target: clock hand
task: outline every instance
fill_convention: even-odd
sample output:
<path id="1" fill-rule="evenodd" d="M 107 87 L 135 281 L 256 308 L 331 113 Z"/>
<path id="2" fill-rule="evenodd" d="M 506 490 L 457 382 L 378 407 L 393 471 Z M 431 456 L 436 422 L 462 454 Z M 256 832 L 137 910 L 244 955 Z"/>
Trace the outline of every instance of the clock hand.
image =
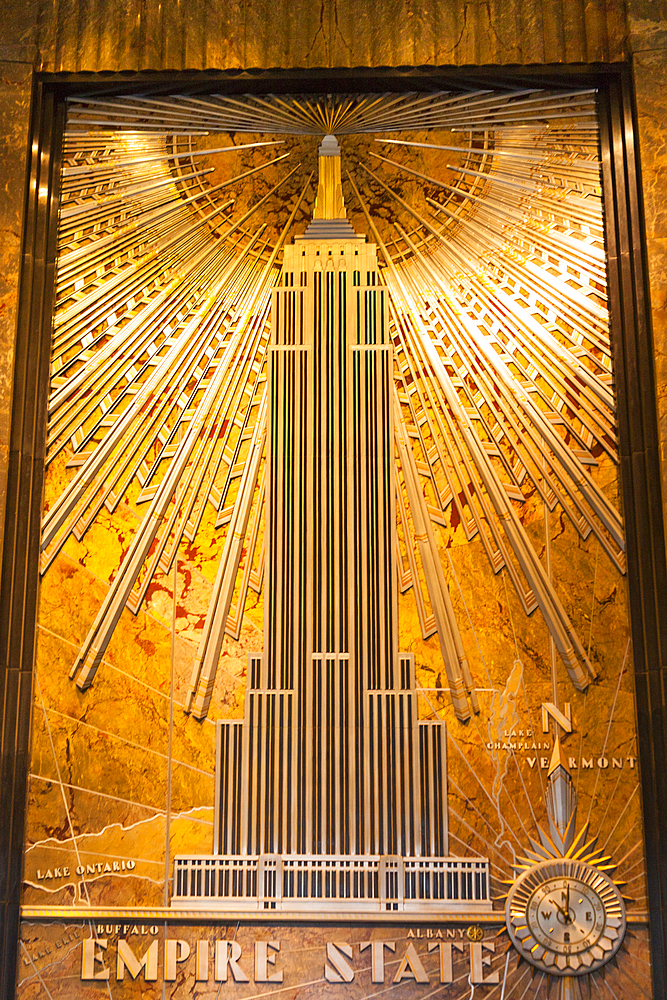
<path id="1" fill-rule="evenodd" d="M 566 908 L 561 907 L 554 899 L 550 900 L 551 904 L 555 906 L 559 912 L 563 915 L 563 920 L 565 924 L 569 924 L 573 922 L 573 918 L 570 914 L 568 907 L 569 901 L 569 888 L 568 890 L 568 898 L 566 901 Z"/>

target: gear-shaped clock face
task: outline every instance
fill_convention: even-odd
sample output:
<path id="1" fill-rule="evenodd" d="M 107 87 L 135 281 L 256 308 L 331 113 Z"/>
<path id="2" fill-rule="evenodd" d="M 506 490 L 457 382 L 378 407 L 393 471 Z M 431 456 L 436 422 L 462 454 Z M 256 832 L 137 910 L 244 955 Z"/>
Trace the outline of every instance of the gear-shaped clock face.
<path id="1" fill-rule="evenodd" d="M 522 956 L 539 969 L 557 975 L 577 975 L 591 972 L 603 965 L 616 953 L 623 940 L 626 924 L 625 909 L 620 892 L 608 876 L 590 864 L 565 858 L 538 863 L 518 877 L 509 893 L 506 906 L 507 928 L 513 943 Z"/>

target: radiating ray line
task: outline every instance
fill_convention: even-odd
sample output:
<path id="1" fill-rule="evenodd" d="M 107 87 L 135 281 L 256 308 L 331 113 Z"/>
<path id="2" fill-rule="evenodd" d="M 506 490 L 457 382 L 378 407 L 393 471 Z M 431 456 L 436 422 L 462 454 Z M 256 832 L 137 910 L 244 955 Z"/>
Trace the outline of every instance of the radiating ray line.
<path id="1" fill-rule="evenodd" d="M 611 987 L 606 979 L 602 979 L 603 984 L 611 995 L 617 1000 L 619 999 L 616 994 Z M 597 978 L 594 981 L 597 987 Z"/>
<path id="2" fill-rule="evenodd" d="M 110 737 L 135 748 L 164 759 L 168 759 L 168 755 L 143 745 L 130 740 L 108 730 L 97 727 L 89 723 L 65 713 L 60 712 L 52 708 L 47 708 L 46 711 L 61 718 L 70 720 L 80 726 L 94 730 L 96 732 Z M 173 763 L 184 767 L 208 777 L 213 778 L 215 774 L 203 770 L 193 765 L 177 759 L 173 757 Z"/>
<path id="3" fill-rule="evenodd" d="M 482 821 L 488 828 L 490 833 L 494 834 L 497 833 L 496 842 L 503 835 L 503 831 L 495 831 L 490 821 L 472 801 L 468 796 L 468 800 L 472 806 L 474 813 L 475 811 Z M 448 778 L 448 786 L 452 786 L 463 801 L 467 798 L 464 792 L 450 775 Z M 519 846 L 522 847 L 518 837 L 509 827 L 507 827 Z M 498 810 L 494 802 L 490 799 L 495 810 Z M 498 853 L 503 856 L 502 852 L 498 848 Z"/>
<path id="4" fill-rule="evenodd" d="M 639 785 L 637 784 L 629 796 L 628 796 L 622 809 L 618 816 L 616 821 L 603 846 L 605 848 L 611 839 L 623 817 L 632 800 L 639 790 Z M 601 828 L 606 817 L 610 804 L 614 801 L 615 791 L 609 798 L 608 804 L 603 819 L 600 821 L 599 826 Z M 619 773 L 619 781 L 621 776 Z M 620 845 L 617 845 L 617 850 Z"/>
<path id="5" fill-rule="evenodd" d="M 525 784 L 524 778 L 518 763 L 517 755 L 515 751 L 509 751 L 512 760 L 515 765 L 527 805 L 532 815 L 534 826 L 538 826 L 537 820 L 534 812 L 532 802 Z M 481 744 L 490 762 L 492 767 L 497 768 L 491 753 L 488 749 L 484 735 L 480 728 L 479 721 L 476 717 L 473 721 L 479 736 Z M 521 816 L 516 807 L 513 797 L 506 792 L 516 816 L 527 838 L 529 837 L 527 829 Z M 501 790 L 504 791 L 504 777 L 501 786 Z"/>
<path id="6" fill-rule="evenodd" d="M 619 867 L 634 851 L 643 846 L 643 841 L 641 840 L 635 842 L 635 843 L 617 863 Z M 620 848 L 632 831 L 639 825 L 638 821 L 635 821 L 622 841 L 616 845 L 616 851 L 620 850 Z"/>
<path id="7" fill-rule="evenodd" d="M 55 785 L 61 784 L 63 788 L 67 788 L 125 804 L 148 810 L 156 814 L 161 815 L 165 815 L 165 810 L 132 800 L 102 792 L 101 791 L 65 782 L 59 782 L 59 780 L 30 772 L 29 777 Z M 202 824 L 208 826 L 213 826 L 213 822 L 189 815 L 189 812 L 180 812 L 174 815 L 178 818 L 186 818 L 191 822 Z M 213 808 L 211 807 L 195 807 L 198 808 Z"/>
<path id="8" fill-rule="evenodd" d="M 23 950 L 27 956 L 30 963 L 42 987 L 50 1000 L 54 1000 L 44 981 L 40 972 L 35 965 L 32 957 L 28 951 L 23 940 L 21 938 L 20 943 Z"/>
<path id="9" fill-rule="evenodd" d="M 78 844 L 71 818 L 70 812 L 64 790 L 64 786 L 61 773 L 52 733 L 44 700 L 42 693 L 38 674 L 35 674 L 35 685 L 42 709 L 45 724 L 57 777 L 56 783 L 60 787 L 61 796 L 67 820 L 78 865 L 81 865 L 78 849 Z M 84 879 L 83 886 L 86 897 L 87 903 L 90 907 L 91 901 L 87 886 Z"/>
<path id="10" fill-rule="evenodd" d="M 469 770 L 488 799 L 494 810 L 498 811 L 498 804 L 492 798 L 487 789 L 475 772 L 467 758 L 458 745 L 458 743 L 452 735 L 448 733 L 452 741 L 462 760 L 467 766 Z M 527 836 L 527 831 L 520 816 L 515 807 L 515 814 Z M 508 827 L 520 847 L 521 843 L 518 837 L 510 827 Z M 493 764 L 493 759 L 487 749 L 487 754 Z M 502 835 L 503 831 L 499 831 L 498 837 Z M 511 804 L 514 805 L 511 798 L 510 799 Z"/>
<path id="11" fill-rule="evenodd" d="M 594 128 L 595 91 L 552 92 L 519 88 L 502 93 L 480 90 L 462 94 L 385 94 L 370 98 L 359 95 L 335 95 L 328 110 L 323 99 L 301 102 L 295 97 L 224 97 L 219 95 L 204 99 L 183 96 L 167 99 L 151 97 L 123 97 L 115 99 L 69 100 L 68 132 L 75 136 L 77 127 L 94 125 L 98 127 L 164 131 L 171 126 L 186 134 L 196 130 L 219 131 L 283 132 L 294 134 L 321 134 L 325 131 L 334 131 L 338 134 L 431 128 L 474 128 L 533 122 L 543 124 L 567 116 L 572 130 L 577 128 L 574 119 L 587 119 L 582 128 Z"/>
<path id="12" fill-rule="evenodd" d="M 512 991 L 519 986 L 530 972 L 530 967 L 526 968 L 519 980 L 510 987 L 510 993 L 505 992 L 508 970 L 508 965 L 512 952 L 508 949 L 507 954 L 504 979 L 495 987 L 490 990 L 485 996 L 490 1000 L 502 990 L 499 1000 L 509 1000 Z"/>
<path id="13" fill-rule="evenodd" d="M 131 681 L 138 684 L 161 698 L 168 699 L 169 696 L 162 691 L 150 685 L 145 681 L 131 674 L 107 660 L 103 660 L 104 667 L 121 675 Z M 49 629 L 39 622 L 38 628 L 76 650 L 80 649 L 80 644 L 68 639 Z M 223 667 L 219 668 L 237 685 L 244 683 L 240 678 Z M 185 703 L 175 701 L 174 704 L 181 708 L 185 709 Z M 211 724 L 215 724 L 213 720 L 208 720 Z"/>
<path id="14" fill-rule="evenodd" d="M 616 966 L 620 978 L 628 980 L 630 990 L 632 990 L 634 995 L 636 995 L 637 983 L 636 975 L 634 975 L 628 970 L 626 970 L 622 964 L 617 962 Z M 654 996 L 653 991 L 647 992 L 642 988 L 641 996 L 651 998 Z M 634 961 L 642 962 L 642 959 L 638 956 L 633 955 Z M 650 967 L 650 963 L 645 962 L 644 964 Z M 622 996 L 618 999 L 622 1000 Z"/>
<path id="15" fill-rule="evenodd" d="M 488 849 L 488 853 L 493 854 L 501 858 L 505 864 L 505 868 L 489 858 L 490 867 L 496 870 L 498 877 L 505 878 L 510 870 L 510 865 L 502 851 L 493 844 L 476 829 L 466 822 L 463 818 L 452 806 L 451 801 L 448 806 L 449 814 L 455 818 L 465 830 L 469 831 L 471 835 L 471 841 L 477 839 Z M 457 841 L 470 852 L 470 840 L 466 841 L 456 834 L 451 831 L 451 824 L 447 835 Z"/>
<path id="16" fill-rule="evenodd" d="M 644 861 L 643 857 L 634 863 L 631 867 L 626 870 L 625 875 L 629 875 L 639 866 L 643 866 L 641 871 L 638 875 L 634 875 L 632 879 L 627 879 L 627 884 L 630 884 L 631 882 L 640 878 L 644 878 L 645 874 L 644 867 Z"/>
<path id="17" fill-rule="evenodd" d="M 58 952 L 54 955 L 53 961 L 48 962 L 39 972 L 35 969 L 35 975 L 26 975 L 19 979 L 19 989 L 41 976 L 45 981 L 57 977 L 57 981 L 79 978 L 73 975 L 62 975 L 62 970 L 58 968 L 80 947 L 81 941 L 75 938 L 70 947 L 62 946 L 62 951 Z M 93 933 L 92 923 L 88 922 L 91 929 L 91 937 Z M 25 947 L 23 941 L 21 940 L 22 947 Z"/>
<path id="18" fill-rule="evenodd" d="M 162 861 L 153 859 L 126 855 L 117 855 L 95 849 L 96 851 L 81 849 L 79 853 L 83 856 L 88 855 L 96 857 L 102 857 L 117 861 L 126 860 L 162 866 Z M 30 845 L 26 850 L 26 855 L 35 848 L 71 853 L 71 849 L 67 847 L 47 844 L 40 842 L 34 845 Z M 99 834 L 94 834 L 91 836 L 96 836 Z"/>
<path id="19" fill-rule="evenodd" d="M 622 662 L 620 667 L 618 679 L 615 690 L 613 701 L 610 710 L 601 756 L 605 756 L 607 745 L 615 710 L 618 695 L 626 664 L 630 649 L 631 638 L 628 637 Z M 590 799 L 587 822 L 590 822 L 590 818 L 596 794 L 601 772 L 598 768 L 594 788 Z"/>

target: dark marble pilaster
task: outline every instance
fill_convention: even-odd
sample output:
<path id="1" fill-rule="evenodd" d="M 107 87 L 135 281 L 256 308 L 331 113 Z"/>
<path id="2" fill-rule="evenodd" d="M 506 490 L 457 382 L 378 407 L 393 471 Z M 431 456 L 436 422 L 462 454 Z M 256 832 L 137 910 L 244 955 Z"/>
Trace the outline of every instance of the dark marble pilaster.
<path id="1" fill-rule="evenodd" d="M 0 61 L 0 114 L 3 125 L 0 135 L 0 552 L 3 540 L 10 438 L 10 428 L 17 320 L 17 308 L 27 174 L 29 129 L 32 86 L 32 64 L 16 61 L 17 47 L 0 52 L 6 58 Z M 8 662 L 0 661 L 0 788 L 3 800 L 0 845 L 2 868 L 0 875 L 0 995 L 8 990 L 18 925 L 18 907 L 14 900 L 17 875 L 15 859 L 19 856 L 20 843 L 6 814 L 7 806 L 11 811 L 16 775 L 27 769 L 27 751 L 29 730 L 24 721 L 29 718 L 30 692 L 30 675 L 15 668 Z M 16 798 L 23 794 L 24 784 Z"/>

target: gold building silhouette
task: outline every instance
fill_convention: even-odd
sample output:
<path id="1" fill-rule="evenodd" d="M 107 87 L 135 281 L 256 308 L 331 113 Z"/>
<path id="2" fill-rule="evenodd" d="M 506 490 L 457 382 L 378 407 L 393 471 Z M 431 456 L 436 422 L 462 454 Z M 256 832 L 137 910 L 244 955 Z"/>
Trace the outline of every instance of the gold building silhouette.
<path id="1" fill-rule="evenodd" d="M 376 246 L 355 233 L 346 216 L 342 192 L 340 147 L 334 137 L 326 135 L 319 149 L 319 184 L 313 218 L 304 235 L 285 248 L 281 286 L 274 290 L 268 384 L 266 531 L 266 606 L 263 653 L 249 657 L 244 720 L 218 721 L 214 855 L 175 859 L 173 906 L 308 911 L 326 908 L 353 912 L 490 910 L 488 860 L 448 858 L 446 748 L 445 722 L 417 720 L 414 655 L 398 652 L 395 548 L 393 351 L 389 335 L 387 290 L 379 281 Z M 197 695 L 192 710 L 203 713 L 205 698 Z"/>

